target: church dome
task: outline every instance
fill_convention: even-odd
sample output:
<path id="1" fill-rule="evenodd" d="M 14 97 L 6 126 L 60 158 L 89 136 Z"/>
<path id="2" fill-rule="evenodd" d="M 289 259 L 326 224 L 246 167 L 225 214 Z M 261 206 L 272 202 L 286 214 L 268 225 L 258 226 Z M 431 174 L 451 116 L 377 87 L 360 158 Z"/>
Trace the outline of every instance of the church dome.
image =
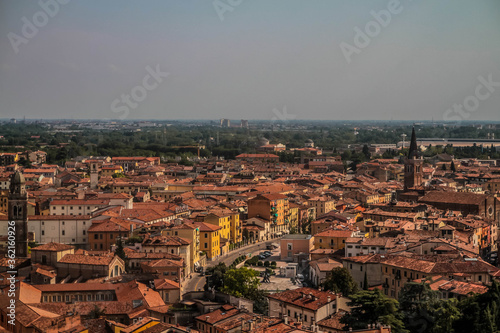
<path id="1" fill-rule="evenodd" d="M 25 179 L 23 175 L 20 171 L 16 171 L 11 180 L 11 184 L 21 184 L 25 183 Z"/>

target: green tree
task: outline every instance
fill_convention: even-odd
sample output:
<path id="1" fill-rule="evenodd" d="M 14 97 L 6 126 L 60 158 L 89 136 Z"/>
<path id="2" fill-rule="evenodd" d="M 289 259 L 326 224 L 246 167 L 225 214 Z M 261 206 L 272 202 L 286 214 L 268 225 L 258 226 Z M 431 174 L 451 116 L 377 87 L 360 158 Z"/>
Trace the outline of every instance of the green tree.
<path id="1" fill-rule="evenodd" d="M 425 282 L 420 283 L 410 282 L 404 286 L 399 295 L 400 312 L 403 314 L 405 326 L 412 332 L 429 332 L 434 324 L 435 321 L 433 308 L 438 300 L 438 294 L 430 288 L 429 284 Z"/>
<path id="2" fill-rule="evenodd" d="M 206 279 L 205 290 L 208 290 L 212 288 L 219 291 L 223 289 L 224 283 L 224 277 L 228 269 L 225 263 L 222 262 L 217 265 L 213 267 L 211 267 L 207 269 L 207 273 L 208 275 Z"/>
<path id="3" fill-rule="evenodd" d="M 377 289 L 372 291 L 361 291 L 351 296 L 351 301 L 348 305 L 352 307 L 351 312 L 344 315 L 340 320 L 341 323 L 346 324 L 346 329 L 350 328 L 355 329 L 366 329 L 368 324 L 378 324 L 391 325 L 392 329 L 396 332 L 404 333 L 408 332 L 405 328 L 400 314 L 398 313 L 399 305 L 398 301 L 393 299 L 388 298 L 382 294 L 380 290 Z"/>
<path id="4" fill-rule="evenodd" d="M 254 303 L 253 311 L 256 313 L 268 315 L 268 302 L 267 295 L 269 294 L 268 291 L 264 290 L 254 289 L 256 290 L 251 290 L 249 294 L 245 297 L 253 301 Z"/>
<path id="5" fill-rule="evenodd" d="M 451 164 L 450 168 L 452 172 L 456 172 L 456 167 L 454 161 L 452 161 Z"/>
<path id="6" fill-rule="evenodd" d="M 259 276 L 259 272 L 249 268 L 244 267 L 237 269 L 229 269 L 224 276 L 224 285 L 222 291 L 233 295 L 237 297 L 246 297 L 259 287 L 260 283 L 258 276 Z"/>
<path id="7" fill-rule="evenodd" d="M 336 293 L 340 293 L 346 296 L 352 295 L 358 291 L 358 286 L 356 282 L 352 277 L 347 269 L 343 267 L 338 267 L 333 269 L 327 278 L 322 284 L 322 287 L 326 290 L 332 291 Z"/>
<path id="8" fill-rule="evenodd" d="M 458 320 L 460 316 L 460 312 L 458 308 L 458 303 L 457 299 L 451 299 L 447 300 L 443 300 L 436 303 L 433 310 L 434 324 L 429 332 L 435 333 L 446 332 L 454 332 L 453 326 L 456 320 Z"/>
<path id="9" fill-rule="evenodd" d="M 365 144 L 362 149 L 362 152 L 365 156 L 367 160 L 370 160 L 371 156 L 371 153 L 370 153 L 368 145 Z"/>
<path id="10" fill-rule="evenodd" d="M 120 236 L 116 242 L 115 255 L 121 258 L 121 259 L 125 261 L 127 259 L 126 256 L 125 251 L 124 253 L 123 243 L 121 239 L 121 237 Z"/>

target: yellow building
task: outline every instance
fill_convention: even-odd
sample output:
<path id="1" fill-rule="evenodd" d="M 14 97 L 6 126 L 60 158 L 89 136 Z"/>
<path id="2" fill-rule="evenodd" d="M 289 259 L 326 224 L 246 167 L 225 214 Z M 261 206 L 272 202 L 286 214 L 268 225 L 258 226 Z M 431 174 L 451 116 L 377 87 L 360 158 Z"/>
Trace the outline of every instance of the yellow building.
<path id="1" fill-rule="evenodd" d="M 234 244 L 239 242 L 242 240 L 242 236 L 241 223 L 239 219 L 239 214 L 234 212 L 230 210 L 224 210 L 211 210 L 208 214 L 204 216 L 203 221 L 217 226 L 221 227 L 220 235 L 221 247 L 221 254 L 226 254 L 229 250 L 229 244 Z"/>
<path id="2" fill-rule="evenodd" d="M 200 238 L 199 236 L 200 242 L 199 249 L 207 254 L 207 259 L 212 260 L 221 255 L 220 232 L 222 228 L 218 226 L 209 223 L 201 222 L 195 222 L 194 224 L 199 228 Z"/>
<path id="3" fill-rule="evenodd" d="M 104 177 L 109 177 L 115 174 L 123 173 L 124 171 L 122 167 L 118 165 L 116 166 L 103 166 L 100 171 L 100 175 Z"/>
<path id="4" fill-rule="evenodd" d="M 9 190 L 0 190 L 0 212 L 7 214 L 8 208 L 8 202 Z"/>
<path id="5" fill-rule="evenodd" d="M 290 231 L 295 230 L 296 232 L 300 231 L 298 230 L 299 216 L 299 208 L 300 206 L 294 203 L 289 203 L 289 229 Z"/>
<path id="6" fill-rule="evenodd" d="M 205 264 L 200 262 L 200 234 L 199 227 L 193 222 L 189 220 L 183 220 L 179 219 L 174 221 L 174 225 L 167 227 L 167 229 L 161 231 L 162 236 L 178 236 L 185 239 L 191 241 L 190 256 L 191 254 L 191 271 L 195 271 L 195 267 L 202 266 Z M 181 223 L 177 223 L 178 220 Z"/>
<path id="7" fill-rule="evenodd" d="M 110 330 L 114 333 L 120 333 L 124 332 L 131 333 L 139 333 L 159 324 L 161 320 L 151 317 L 146 317 L 138 319 L 134 319 L 132 324 L 128 326 L 121 324 L 113 322 L 109 325 Z"/>

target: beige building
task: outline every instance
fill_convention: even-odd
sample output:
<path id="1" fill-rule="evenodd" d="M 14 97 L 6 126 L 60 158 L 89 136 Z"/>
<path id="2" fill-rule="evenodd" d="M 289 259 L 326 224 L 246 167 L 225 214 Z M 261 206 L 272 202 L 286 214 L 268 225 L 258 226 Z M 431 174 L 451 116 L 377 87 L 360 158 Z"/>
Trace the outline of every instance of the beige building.
<path id="1" fill-rule="evenodd" d="M 334 294 L 328 291 L 320 291 L 316 289 L 303 287 L 299 289 L 289 290 L 279 293 L 270 294 L 268 297 L 269 301 L 269 317 L 277 317 L 281 319 L 289 318 L 302 323 L 302 327 L 313 331 L 318 321 L 324 319 L 337 312 L 340 305 L 344 309 L 349 308 L 343 305 L 350 301 L 346 298 L 338 297 Z"/>
<path id="2" fill-rule="evenodd" d="M 142 244 L 142 248 L 144 252 L 156 253 L 168 253 L 178 255 L 182 257 L 185 265 L 183 275 L 186 276 L 191 273 L 191 255 L 190 251 L 191 247 L 191 241 L 187 239 L 176 236 L 158 236 L 154 237 L 149 237 L 143 240 Z"/>
<path id="3" fill-rule="evenodd" d="M 178 236 L 185 239 L 189 240 L 191 243 L 190 253 L 191 259 L 190 258 L 191 271 L 195 271 L 195 267 L 200 267 L 200 228 L 191 221 L 186 219 L 176 219 L 173 226 L 169 226 L 164 230 L 161 231 L 162 236 Z"/>
<path id="4" fill-rule="evenodd" d="M 86 248 L 88 241 L 88 230 L 92 224 L 90 215 L 34 215 L 28 217 L 28 231 L 33 233 L 35 241 L 40 244 L 44 244 L 53 242 L 67 244 L 71 244 L 82 248 Z"/>
<path id="5" fill-rule="evenodd" d="M 179 283 L 168 279 L 154 279 L 154 289 L 158 292 L 165 303 L 173 304 L 178 303 L 181 299 L 181 289 Z"/>
<path id="6" fill-rule="evenodd" d="M 324 197 L 315 197 L 317 198 L 312 198 L 308 200 L 308 203 L 310 207 L 312 207 L 316 208 L 316 216 L 320 216 L 329 212 L 335 209 L 335 200 Z"/>
<path id="7" fill-rule="evenodd" d="M 98 209 L 106 207 L 110 205 L 110 199 L 67 199 L 69 200 L 58 199 L 50 202 L 50 215 L 89 215 L 94 211 Z"/>
<path id="8" fill-rule="evenodd" d="M 77 279 L 81 277 L 86 280 L 101 277 L 116 277 L 125 272 L 125 262 L 117 256 L 93 256 L 85 254 L 67 254 L 59 260 L 55 265 L 57 269 L 57 275 L 61 278 L 65 278 L 69 275 L 73 279 Z"/>
<path id="9" fill-rule="evenodd" d="M 58 243 L 51 242 L 46 244 L 35 247 L 31 249 L 31 259 L 32 263 L 37 263 L 49 266 L 53 266 L 67 254 L 74 254 L 74 247 L 69 245 Z"/>

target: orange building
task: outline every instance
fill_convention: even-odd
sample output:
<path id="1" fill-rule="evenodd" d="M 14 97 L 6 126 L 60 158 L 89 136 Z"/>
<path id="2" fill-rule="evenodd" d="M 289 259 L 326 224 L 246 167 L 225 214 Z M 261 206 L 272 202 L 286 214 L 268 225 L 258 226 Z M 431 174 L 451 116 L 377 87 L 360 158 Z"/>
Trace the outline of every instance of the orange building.
<path id="1" fill-rule="evenodd" d="M 112 217 L 103 221 L 93 221 L 88 230 L 89 250 L 110 250 L 112 245 L 114 245 L 119 238 L 128 238 L 133 230 L 142 225 L 141 224 L 117 218 Z"/>
<path id="2" fill-rule="evenodd" d="M 289 218 L 289 206 L 288 197 L 282 194 L 260 194 L 248 201 L 248 218 L 257 217 L 269 221 L 271 228 L 270 232 L 272 236 L 280 236 L 285 233 L 288 233 L 290 221 Z"/>

